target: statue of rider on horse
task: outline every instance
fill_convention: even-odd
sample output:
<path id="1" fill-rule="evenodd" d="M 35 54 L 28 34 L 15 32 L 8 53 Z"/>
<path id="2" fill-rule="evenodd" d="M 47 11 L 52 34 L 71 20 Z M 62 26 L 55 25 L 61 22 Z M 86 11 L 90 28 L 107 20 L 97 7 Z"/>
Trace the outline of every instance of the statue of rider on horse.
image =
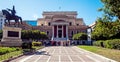
<path id="1" fill-rule="evenodd" d="M 5 22 L 6 23 L 7 23 L 6 21 L 7 19 L 10 26 L 10 20 L 14 20 L 16 25 L 17 22 L 19 26 L 19 21 L 20 19 L 22 25 L 22 18 L 21 17 L 16 15 L 16 13 L 15 6 L 13 6 L 12 10 L 7 8 L 7 10 L 3 10 L 2 9 L 3 15 L 5 15 L 5 19 L 6 17 Z"/>
<path id="2" fill-rule="evenodd" d="M 8 8 L 6 9 L 9 11 L 11 11 L 11 15 L 14 17 L 16 13 L 15 6 L 13 4 L 13 9 L 12 10 Z"/>

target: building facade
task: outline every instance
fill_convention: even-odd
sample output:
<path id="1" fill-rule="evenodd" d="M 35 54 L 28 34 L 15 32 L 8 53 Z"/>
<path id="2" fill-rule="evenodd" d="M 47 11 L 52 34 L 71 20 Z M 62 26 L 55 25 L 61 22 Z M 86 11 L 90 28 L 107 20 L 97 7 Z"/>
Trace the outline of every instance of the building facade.
<path id="1" fill-rule="evenodd" d="M 55 42 L 62 45 L 64 45 L 68 44 L 66 45 L 70 44 L 70 40 L 71 40 L 73 35 L 78 33 L 81 32 L 87 33 L 87 30 L 88 26 L 86 26 L 82 18 L 77 18 L 77 12 L 75 11 L 59 11 L 61 12 L 55 11 L 57 12 L 43 12 L 43 18 L 39 18 L 37 21 L 37 26 L 33 28 L 35 29 L 38 29 L 44 32 L 46 32 L 49 37 L 50 40 L 51 38 L 52 43 L 56 43 Z"/>
<path id="2" fill-rule="evenodd" d="M 32 26 L 28 23 L 27 22 L 23 22 L 23 24 L 18 27 L 20 27 L 24 30 L 39 30 L 43 32 L 47 32 L 46 33 L 48 36 L 51 44 L 54 45 L 52 44 L 57 45 L 69 45 L 71 40 L 72 40 L 72 36 L 75 34 L 80 33 L 80 32 L 87 33 L 87 29 L 90 27 L 86 26 L 86 25 L 83 20 L 82 18 L 77 18 L 77 12 L 75 11 L 49 11 L 51 12 L 46 11 L 48 12 L 43 12 L 43 18 L 38 18 L 37 21 L 37 26 Z"/>
<path id="3" fill-rule="evenodd" d="M 2 30 L 2 28 L 4 25 L 4 23 L 5 17 L 1 11 L 0 12 L 0 30 Z"/>

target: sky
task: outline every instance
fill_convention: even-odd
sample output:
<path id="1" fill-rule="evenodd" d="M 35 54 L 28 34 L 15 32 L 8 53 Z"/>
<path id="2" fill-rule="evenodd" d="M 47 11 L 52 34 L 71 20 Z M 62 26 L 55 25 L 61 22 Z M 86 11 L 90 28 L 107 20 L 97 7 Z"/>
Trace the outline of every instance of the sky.
<path id="1" fill-rule="evenodd" d="M 99 1 L 101 0 L 0 0 L 0 11 L 3 9 L 10 8 L 8 9 L 12 9 L 13 5 L 15 5 L 16 13 L 17 11 L 16 15 L 21 16 L 23 20 L 37 20 L 37 18 L 42 18 L 42 12 L 45 11 L 77 11 L 78 15 L 77 17 L 79 18 L 83 18 L 84 21 L 86 25 L 90 25 L 90 24 L 94 23 L 97 18 L 102 16 L 102 13 L 97 10 L 103 6 L 101 2 Z"/>

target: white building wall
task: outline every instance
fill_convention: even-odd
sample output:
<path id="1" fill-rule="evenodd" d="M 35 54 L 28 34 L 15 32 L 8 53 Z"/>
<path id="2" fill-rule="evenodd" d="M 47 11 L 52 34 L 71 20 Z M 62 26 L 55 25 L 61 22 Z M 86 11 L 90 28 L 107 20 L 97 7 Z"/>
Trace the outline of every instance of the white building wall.
<path id="1" fill-rule="evenodd" d="M 5 17 L 1 11 L 0 12 L 0 30 L 2 30 L 2 28 L 4 25 L 4 23 Z"/>

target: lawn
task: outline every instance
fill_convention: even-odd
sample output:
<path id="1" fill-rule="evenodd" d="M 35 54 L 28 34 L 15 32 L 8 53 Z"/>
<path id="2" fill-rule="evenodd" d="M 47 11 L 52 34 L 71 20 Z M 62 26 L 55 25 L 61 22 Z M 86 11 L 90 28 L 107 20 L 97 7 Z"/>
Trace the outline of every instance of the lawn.
<path id="1" fill-rule="evenodd" d="M 81 45 L 77 47 L 93 52 L 104 56 L 109 58 L 120 62 L 120 50 L 110 49 L 99 47 L 93 46 L 89 46 Z"/>
<path id="2" fill-rule="evenodd" d="M 22 54 L 22 51 L 16 51 L 8 53 L 1 55 L 0 56 L 0 61 L 3 61 L 11 58 L 16 57 Z"/>
<path id="3" fill-rule="evenodd" d="M 30 52 L 30 49 L 23 49 L 12 47 L 13 48 L 7 47 L 0 47 L 0 62 L 11 58 L 16 57 L 23 54 L 24 52 L 24 51 Z M 45 46 L 33 46 L 32 48 L 36 50 L 43 48 Z M 29 51 L 27 51 L 27 50 L 28 50 Z"/>

